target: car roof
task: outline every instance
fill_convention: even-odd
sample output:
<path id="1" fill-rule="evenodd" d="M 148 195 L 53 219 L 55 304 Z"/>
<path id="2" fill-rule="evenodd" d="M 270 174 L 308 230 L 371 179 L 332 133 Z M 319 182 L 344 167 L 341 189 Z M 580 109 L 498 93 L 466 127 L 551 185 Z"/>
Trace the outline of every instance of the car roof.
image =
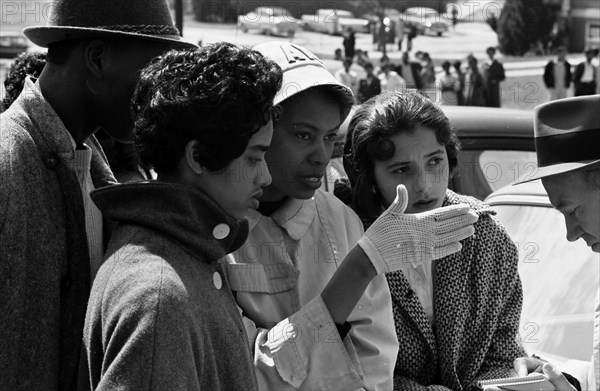
<path id="1" fill-rule="evenodd" d="M 524 205 L 548 207 L 552 207 L 546 192 L 540 180 L 513 185 L 509 185 L 499 189 L 490 194 L 485 200 L 486 203 L 492 206 L 503 205 Z"/>
<path id="2" fill-rule="evenodd" d="M 460 137 L 510 137 L 528 139 L 533 139 L 533 114 L 531 111 L 501 108 L 456 106 L 440 106 Z"/>
<path id="3" fill-rule="evenodd" d="M 405 9 L 404 13 L 438 13 L 438 11 L 436 9 L 428 7 L 424 7 L 418 6 L 420 7 L 412 7 Z"/>

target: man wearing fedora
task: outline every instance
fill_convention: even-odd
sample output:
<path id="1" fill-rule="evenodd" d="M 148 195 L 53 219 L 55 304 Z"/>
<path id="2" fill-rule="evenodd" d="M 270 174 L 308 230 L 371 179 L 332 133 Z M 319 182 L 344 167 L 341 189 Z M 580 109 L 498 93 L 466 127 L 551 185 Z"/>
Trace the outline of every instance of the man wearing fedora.
<path id="1" fill-rule="evenodd" d="M 131 139 L 130 99 L 137 81 L 139 71 L 149 60 L 168 49 L 195 46 L 182 41 L 175 27 L 165 0 L 59 0 L 54 2 L 48 26 L 26 28 L 23 33 L 37 45 L 48 48 L 47 63 L 38 80 L 27 79 L 22 93 L 9 109 L 0 115 L 0 265 L 0 388 L 4 390 L 72 390 L 76 381 L 84 318 L 91 281 L 100 264 L 108 234 L 101 214 L 89 198 L 89 191 L 115 182 L 105 156 L 93 133 L 100 127 L 117 140 L 126 141 Z"/>
<path id="2" fill-rule="evenodd" d="M 552 205 L 564 215 L 567 232 L 567 240 L 572 241 L 582 238 L 594 252 L 600 253 L 600 147 L 600 95 L 592 95 L 558 100 L 541 105 L 536 108 L 534 125 L 538 170 L 535 176 L 522 182 L 541 179 Z M 554 366 L 532 357 L 525 357 L 515 360 L 515 369 L 521 377 L 540 367 L 560 391 L 576 390 Z M 579 380 L 583 390 L 600 390 L 600 309 L 597 299 L 595 313 L 593 354 L 587 378 Z"/>
<path id="3" fill-rule="evenodd" d="M 592 62 L 596 54 L 594 48 L 589 47 L 584 50 L 586 59 L 576 66 L 573 77 L 574 85 L 574 96 L 591 95 L 596 93 L 596 84 L 599 82 L 596 79 L 597 75 L 596 68 Z"/>

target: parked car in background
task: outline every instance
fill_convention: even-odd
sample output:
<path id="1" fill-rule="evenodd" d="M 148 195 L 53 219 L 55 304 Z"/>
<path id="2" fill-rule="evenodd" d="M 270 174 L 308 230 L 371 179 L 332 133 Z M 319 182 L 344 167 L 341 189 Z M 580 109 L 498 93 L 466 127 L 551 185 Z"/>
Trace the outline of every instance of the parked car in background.
<path id="1" fill-rule="evenodd" d="M 449 21 L 441 14 L 433 8 L 423 7 L 409 7 L 402 14 L 402 19 L 407 33 L 410 30 L 411 26 L 415 26 L 418 33 L 423 35 L 428 34 L 440 36 L 449 31 Z"/>
<path id="2" fill-rule="evenodd" d="M 590 249 L 583 240 L 568 242 L 566 238 L 566 230 L 562 214 L 552 208 L 541 182 L 541 180 L 505 187 L 491 194 L 485 201 L 497 211 L 497 218 L 506 228 L 519 250 L 519 273 L 522 281 L 524 298 L 521 320 L 520 333 L 523 344 L 527 351 L 560 363 L 568 362 L 567 358 L 585 361 L 589 361 L 592 355 L 594 304 L 599 284 L 599 256 Z M 568 367 L 562 367 L 563 371 L 569 371 Z"/>
<path id="3" fill-rule="evenodd" d="M 28 50 L 29 43 L 26 37 L 19 33 L 7 32 L 2 32 L 2 35 L 0 35 L 0 58 L 14 58 L 19 54 Z"/>
<path id="4" fill-rule="evenodd" d="M 461 143 L 461 150 L 458 157 L 458 173 L 450 179 L 449 184 L 450 188 L 460 193 L 470 195 L 482 200 L 494 191 L 517 180 L 520 176 L 529 173 L 533 174 L 537 168 L 537 163 L 533 133 L 533 112 L 513 109 L 459 106 L 440 106 L 445 114 L 449 118 L 451 125 L 456 131 Z"/>
<path id="5" fill-rule="evenodd" d="M 301 21 L 293 17 L 288 9 L 277 7 L 258 7 L 253 11 L 245 15 L 238 15 L 238 26 L 242 32 L 247 32 L 250 30 L 258 30 L 264 34 L 271 35 L 275 35 L 289 37 L 293 37 L 297 31 L 301 29 Z"/>
<path id="6" fill-rule="evenodd" d="M 355 32 L 362 33 L 369 33 L 370 24 L 369 20 L 361 18 L 356 18 L 350 11 L 333 9 L 318 9 L 314 15 L 302 15 L 301 20 L 305 30 L 320 32 L 332 35 L 340 35 L 346 30 L 351 29 Z"/>

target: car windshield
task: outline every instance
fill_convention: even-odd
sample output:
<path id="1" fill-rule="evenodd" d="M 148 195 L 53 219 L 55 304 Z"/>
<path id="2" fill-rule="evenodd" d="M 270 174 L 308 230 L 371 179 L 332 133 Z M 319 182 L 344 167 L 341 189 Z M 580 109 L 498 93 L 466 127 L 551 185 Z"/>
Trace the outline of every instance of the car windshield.
<path id="1" fill-rule="evenodd" d="M 4 36 L 0 36 L 0 46 L 25 46 L 27 45 L 27 41 L 25 37 L 14 35 L 8 35 Z"/>
<path id="2" fill-rule="evenodd" d="M 254 11 L 258 14 L 260 14 L 272 16 L 289 16 L 290 14 L 288 10 L 283 8 L 271 7 L 261 7 Z"/>
<path id="3" fill-rule="evenodd" d="M 339 18 L 354 18 L 354 16 L 351 12 L 343 10 L 338 10 L 337 9 L 336 14 Z"/>
<path id="4" fill-rule="evenodd" d="M 496 150 L 484 150 L 479 157 L 479 165 L 492 191 L 497 190 L 518 180 L 521 176 L 530 174 L 533 175 L 537 169 L 537 159 L 534 151 Z"/>
<path id="5" fill-rule="evenodd" d="M 525 349 L 529 352 L 544 352 L 559 356 L 588 361 L 592 354 L 594 303 L 598 290 L 598 254 L 592 252 L 582 240 L 575 242 L 567 242 L 563 216 L 559 212 L 548 206 L 524 205 L 494 205 L 498 219 L 506 228 L 519 250 L 519 273 L 522 281 L 524 298 L 521 320 L 520 333 Z"/>

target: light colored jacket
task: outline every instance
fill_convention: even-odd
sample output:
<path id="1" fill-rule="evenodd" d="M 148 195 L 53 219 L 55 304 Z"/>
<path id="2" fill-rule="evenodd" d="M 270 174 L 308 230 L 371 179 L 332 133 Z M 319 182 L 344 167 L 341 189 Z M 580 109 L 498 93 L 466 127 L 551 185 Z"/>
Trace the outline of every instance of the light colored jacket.
<path id="1" fill-rule="evenodd" d="M 253 345 L 255 366 L 260 390 L 290 390 L 294 389 L 325 390 L 351 390 L 363 387 L 369 390 L 390 390 L 392 386 L 392 374 L 398 347 L 393 324 L 390 293 L 384 276 L 378 276 L 370 284 L 348 319 L 351 329 L 347 336 L 342 340 L 320 294 L 349 251 L 363 234 L 362 224 L 354 212 L 329 193 L 318 190 L 311 200 L 290 199 L 269 217 L 256 212 L 249 214 L 250 232 L 248 240 L 229 260 L 227 271 L 231 286 L 236 293 L 237 302 L 243 311 L 249 338 Z"/>
<path id="2" fill-rule="evenodd" d="M 69 390 L 74 386 L 80 350 L 83 325 L 90 285 L 90 270 L 82 193 L 76 175 L 64 158 L 71 144 L 68 133 L 60 119 L 30 79 L 26 79 L 22 94 L 0 118 L 0 388 L 8 390 Z M 85 142 L 92 149 L 91 176 L 96 189 L 115 181 L 99 144 L 93 136 Z"/>

